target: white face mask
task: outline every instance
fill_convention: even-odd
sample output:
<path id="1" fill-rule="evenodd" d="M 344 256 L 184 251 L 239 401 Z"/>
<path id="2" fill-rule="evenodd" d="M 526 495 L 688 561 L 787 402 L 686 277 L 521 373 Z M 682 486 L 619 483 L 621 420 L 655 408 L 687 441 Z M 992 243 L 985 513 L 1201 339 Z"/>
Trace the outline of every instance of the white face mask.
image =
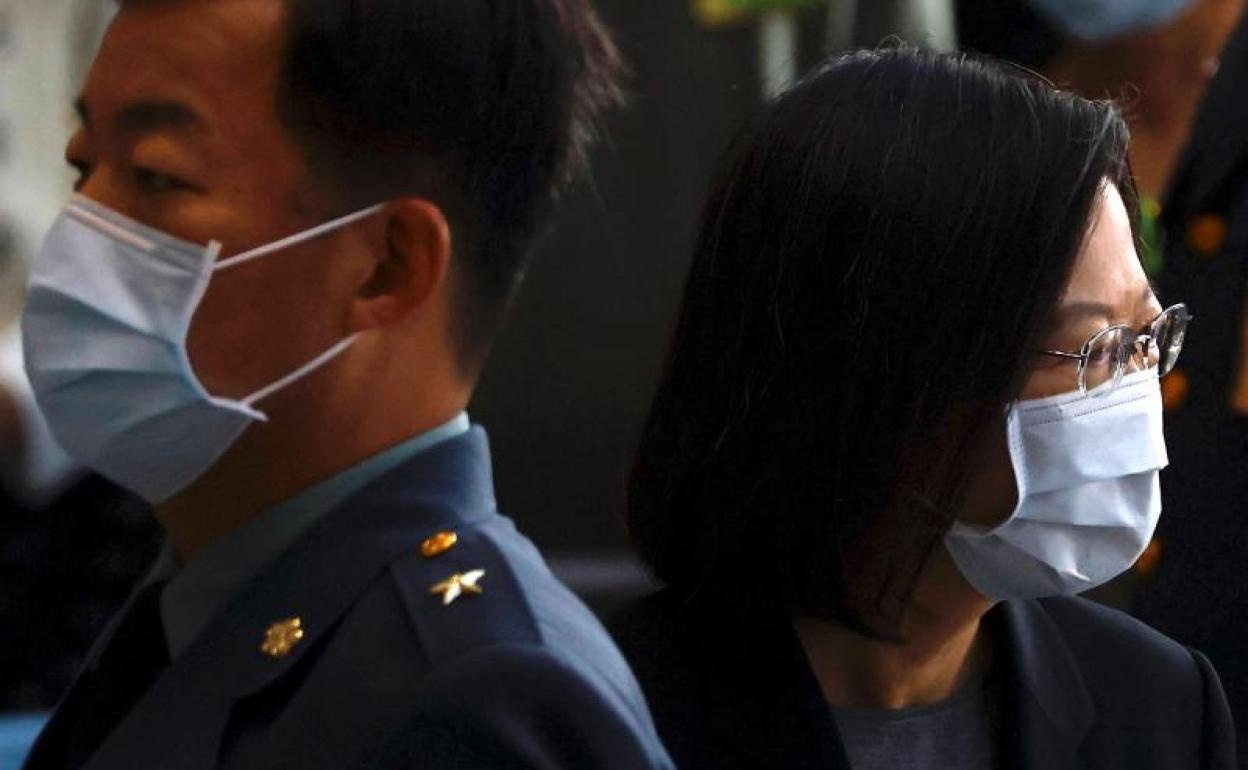
<path id="1" fill-rule="evenodd" d="M 1159 473 L 1168 463 L 1162 428 L 1163 405 L 1156 369 L 1129 374 L 1112 393 L 1096 399 L 1076 392 L 1012 404 L 1007 423 L 1009 451 L 1018 487 L 1018 503 L 1010 518 L 991 530 L 955 522 L 944 542 L 964 576 L 981 593 L 991 599 L 1017 599 L 1076 594 L 1105 583 L 1130 568 L 1150 542 L 1161 511 Z"/>
<path id="2" fill-rule="evenodd" d="M 380 205 L 218 262 L 219 242 L 201 246 L 179 240 L 76 194 L 52 228 L 34 262 L 22 322 L 26 370 L 38 404 L 59 444 L 72 458 L 154 503 L 170 498 L 208 470 L 252 422 L 266 419 L 254 404 L 321 367 L 348 348 L 356 336 L 344 339 L 299 369 L 239 400 L 210 395 L 193 372 L 186 347 L 191 320 L 214 273 L 280 251 L 375 213 Z"/>

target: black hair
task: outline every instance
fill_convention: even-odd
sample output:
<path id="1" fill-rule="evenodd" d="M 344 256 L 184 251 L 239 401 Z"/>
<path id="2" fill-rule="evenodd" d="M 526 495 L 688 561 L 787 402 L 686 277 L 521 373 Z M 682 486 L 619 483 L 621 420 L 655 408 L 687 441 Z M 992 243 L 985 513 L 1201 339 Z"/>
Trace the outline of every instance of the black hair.
<path id="1" fill-rule="evenodd" d="M 969 454 L 1024 384 L 1041 330 L 1050 321 L 1106 181 L 1117 185 L 1131 211 L 1135 194 L 1126 157 L 1128 130 L 1115 107 L 1061 92 L 1040 79 L 981 60 L 904 48 L 847 54 L 822 66 L 765 108 L 728 153 L 706 206 L 668 360 L 642 435 L 629 486 L 628 526 L 644 560 L 679 595 L 749 617 L 767 609 L 816 616 L 886 638 L 922 566 L 952 522 L 967 476 Z"/>
<path id="2" fill-rule="evenodd" d="M 620 60 L 611 40 L 586 0 L 287 0 L 289 13 L 285 69 L 278 110 L 302 141 L 312 162 L 324 164 L 356 205 L 407 195 L 429 196 L 448 212 L 454 231 L 457 266 L 463 273 L 462 307 L 456 324 L 466 369 L 474 370 L 480 365 L 523 274 L 531 247 L 563 187 L 583 166 L 602 111 L 620 101 Z"/>

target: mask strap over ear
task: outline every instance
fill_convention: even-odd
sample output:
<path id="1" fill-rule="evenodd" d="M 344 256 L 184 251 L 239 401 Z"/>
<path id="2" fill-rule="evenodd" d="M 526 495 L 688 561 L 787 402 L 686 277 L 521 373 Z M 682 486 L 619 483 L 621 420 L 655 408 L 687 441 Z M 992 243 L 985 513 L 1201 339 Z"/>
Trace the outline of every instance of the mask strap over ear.
<path id="1" fill-rule="evenodd" d="M 286 237 L 274 242 L 230 257 L 216 263 L 214 270 L 220 272 L 294 246 L 373 215 L 385 207 L 382 203 L 330 221 L 302 232 Z"/>

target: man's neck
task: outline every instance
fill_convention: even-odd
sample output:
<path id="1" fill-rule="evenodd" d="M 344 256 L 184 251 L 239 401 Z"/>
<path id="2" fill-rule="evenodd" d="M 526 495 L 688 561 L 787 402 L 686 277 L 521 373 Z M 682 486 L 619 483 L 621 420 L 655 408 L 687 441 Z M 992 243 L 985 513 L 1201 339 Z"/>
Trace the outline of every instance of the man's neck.
<path id="1" fill-rule="evenodd" d="M 269 421 L 252 425 L 209 471 L 172 499 L 158 505 L 155 511 L 184 563 L 217 538 L 240 527 L 272 507 L 404 441 L 444 424 L 464 410 L 468 393 L 456 393 L 435 403 L 414 404 L 402 411 L 378 408 L 380 403 L 357 405 L 339 403 L 339 408 L 316 407 L 316 403 L 335 403 L 333 399 L 317 399 L 310 393 L 300 393 L 297 386 L 266 410 Z"/>

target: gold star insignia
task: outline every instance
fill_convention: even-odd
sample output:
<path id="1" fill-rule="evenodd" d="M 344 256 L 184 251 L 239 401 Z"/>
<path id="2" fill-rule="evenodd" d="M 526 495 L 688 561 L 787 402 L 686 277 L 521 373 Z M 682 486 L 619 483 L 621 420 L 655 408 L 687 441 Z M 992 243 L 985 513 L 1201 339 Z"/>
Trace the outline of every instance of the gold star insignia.
<path id="1" fill-rule="evenodd" d="M 457 573 L 431 587 L 430 594 L 441 595 L 443 606 L 449 605 L 462 595 L 479 595 L 483 593 L 483 588 L 477 583 L 485 574 L 485 570 L 477 569 L 463 574 Z"/>
<path id="2" fill-rule="evenodd" d="M 301 618 L 296 617 L 274 623 L 268 628 L 260 648 L 263 653 L 273 658 L 281 658 L 286 656 L 304 637 Z"/>

